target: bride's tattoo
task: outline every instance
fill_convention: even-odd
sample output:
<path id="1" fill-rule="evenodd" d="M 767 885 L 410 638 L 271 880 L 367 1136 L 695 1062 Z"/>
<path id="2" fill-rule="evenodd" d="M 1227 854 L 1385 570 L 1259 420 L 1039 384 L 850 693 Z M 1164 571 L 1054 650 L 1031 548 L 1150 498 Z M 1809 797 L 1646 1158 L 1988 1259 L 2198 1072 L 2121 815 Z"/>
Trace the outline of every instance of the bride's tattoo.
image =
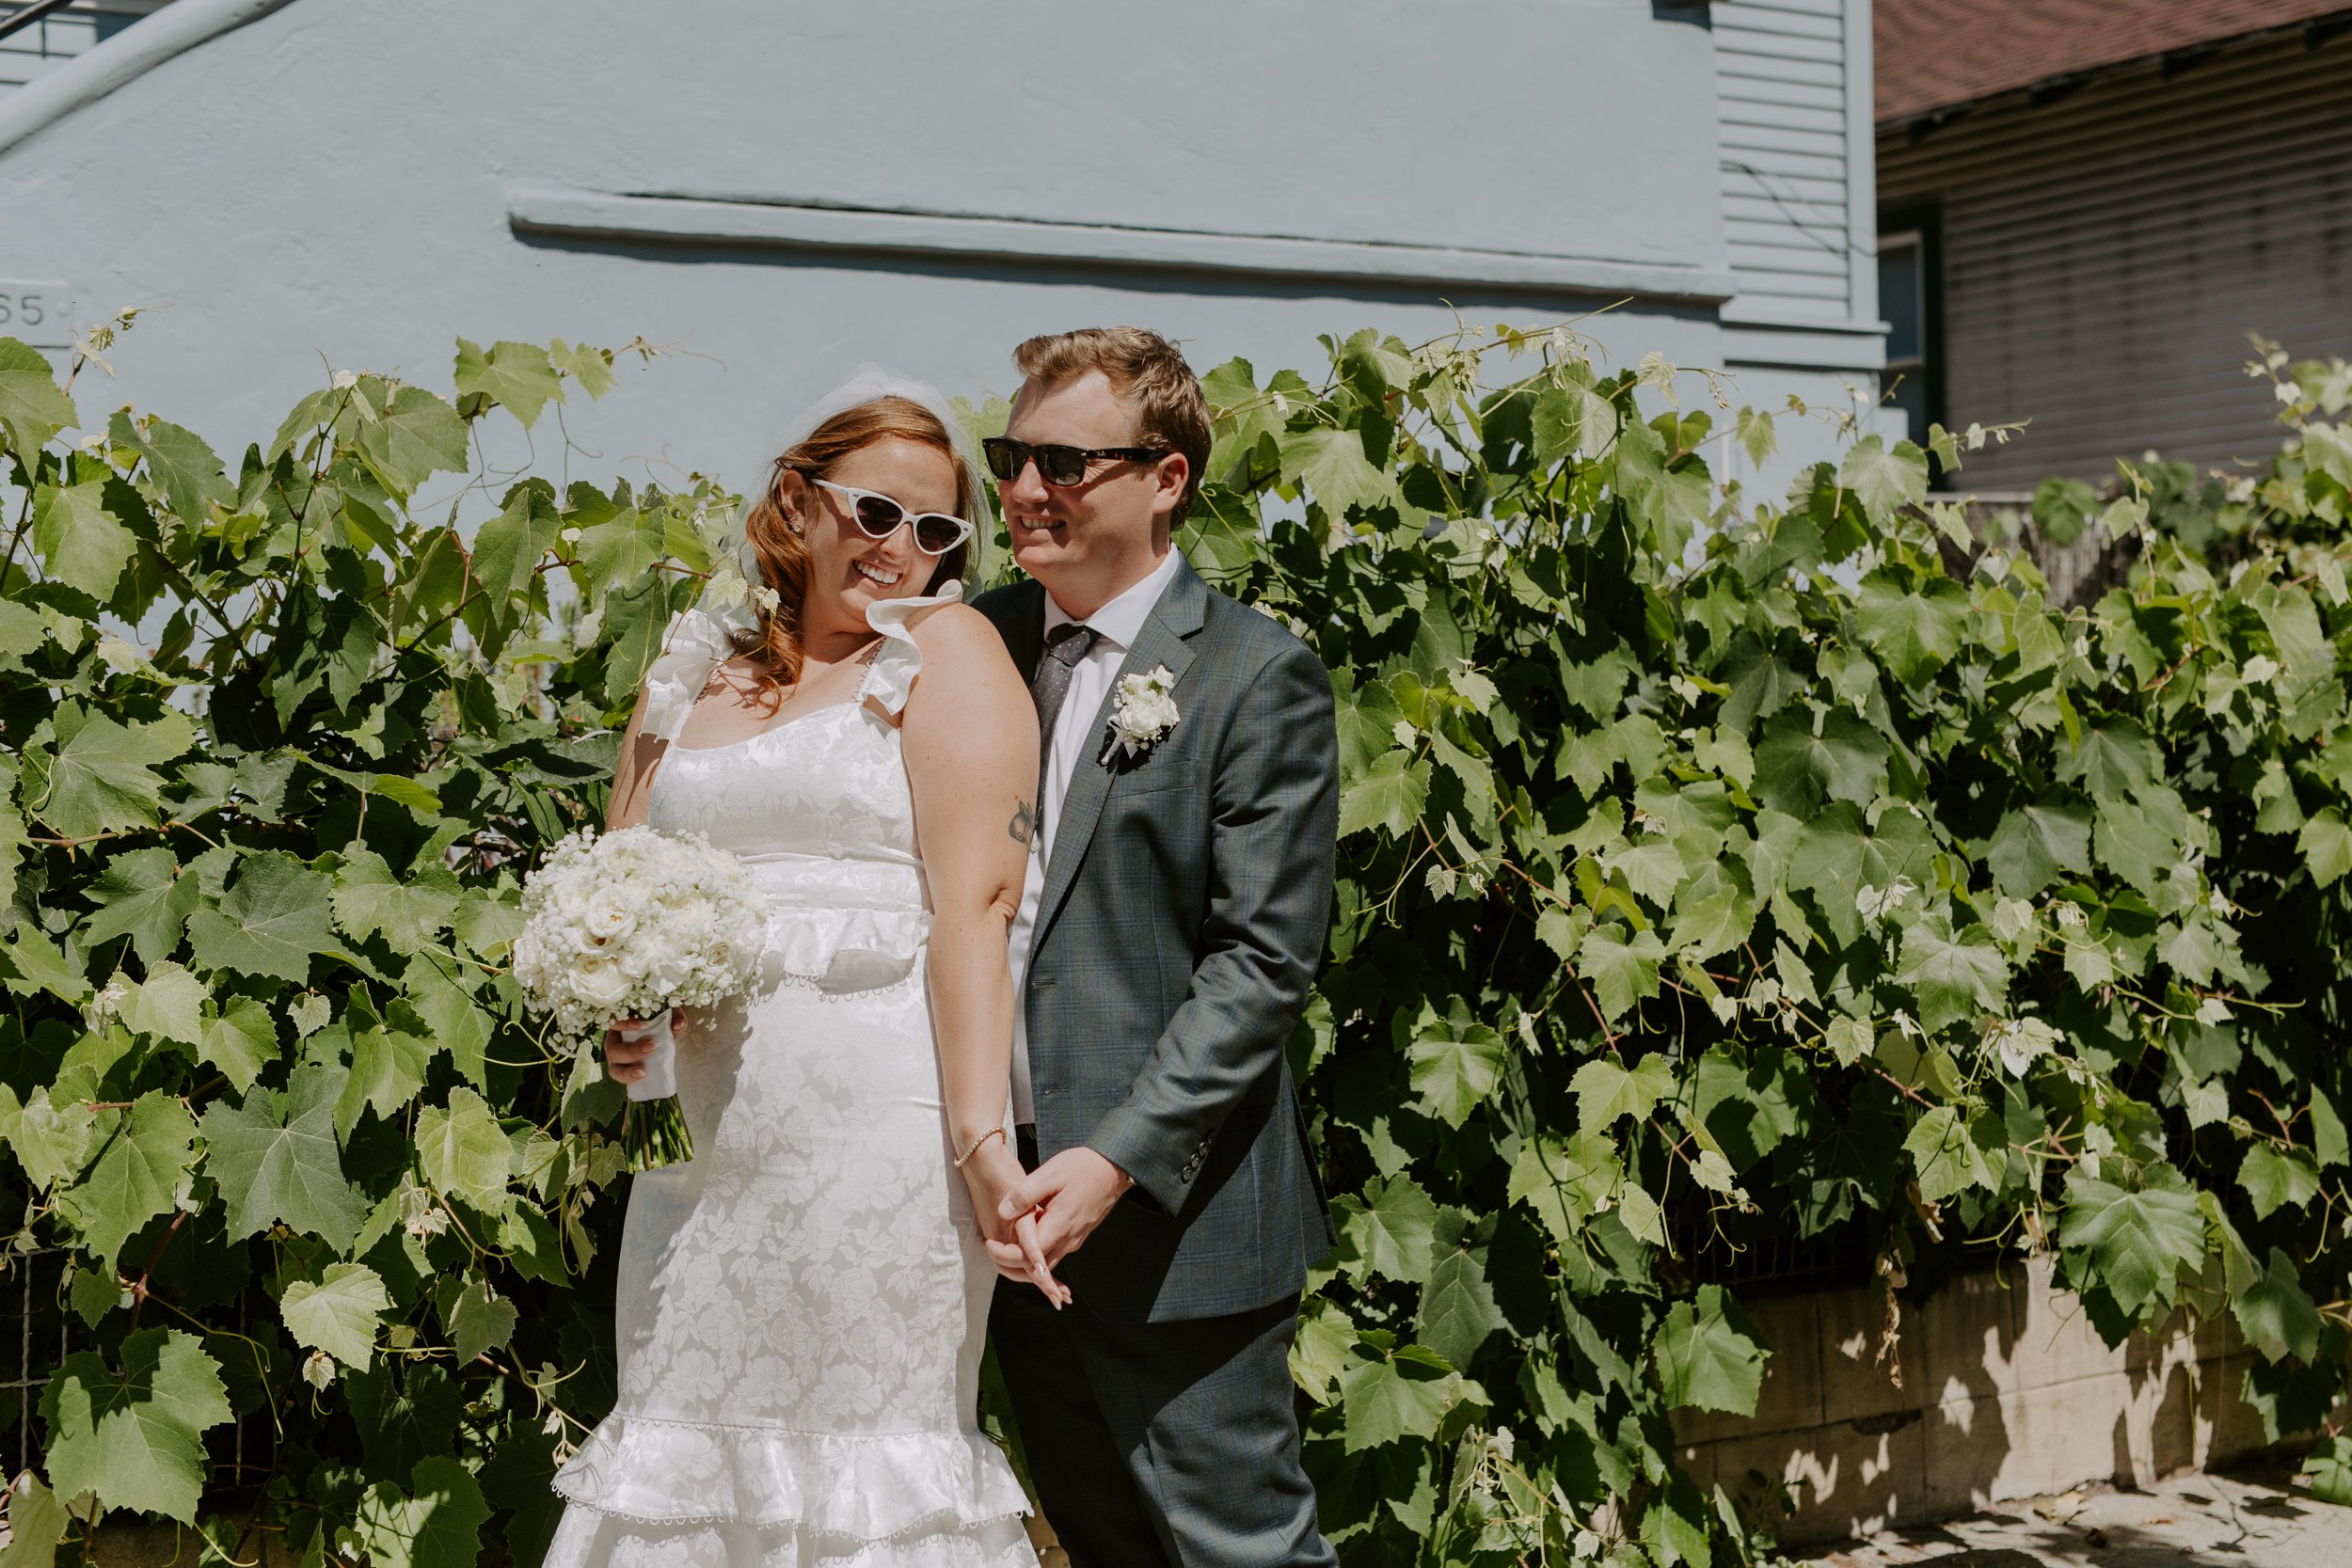
<path id="1" fill-rule="evenodd" d="M 1030 802 L 1017 800 L 1015 812 L 1008 825 L 1009 836 L 1016 842 L 1025 845 L 1031 842 L 1035 830 L 1036 820 Z"/>

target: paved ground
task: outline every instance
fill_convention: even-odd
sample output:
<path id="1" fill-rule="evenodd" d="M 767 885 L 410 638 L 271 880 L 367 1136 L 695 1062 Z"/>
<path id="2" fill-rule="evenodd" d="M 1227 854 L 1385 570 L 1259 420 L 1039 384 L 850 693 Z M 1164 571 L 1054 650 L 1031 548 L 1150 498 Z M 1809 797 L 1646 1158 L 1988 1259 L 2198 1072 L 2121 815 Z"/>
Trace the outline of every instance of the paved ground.
<path id="1" fill-rule="evenodd" d="M 1939 1526 L 1891 1531 L 1807 1560 L 1820 1568 L 1893 1568 L 1930 1563 L 1940 1568 L 2352 1568 L 2352 1509 L 2319 1502 L 2281 1475 L 2267 1477 L 2181 1476 L 2140 1493 L 2096 1488 L 1999 1506 L 1999 1510 Z"/>

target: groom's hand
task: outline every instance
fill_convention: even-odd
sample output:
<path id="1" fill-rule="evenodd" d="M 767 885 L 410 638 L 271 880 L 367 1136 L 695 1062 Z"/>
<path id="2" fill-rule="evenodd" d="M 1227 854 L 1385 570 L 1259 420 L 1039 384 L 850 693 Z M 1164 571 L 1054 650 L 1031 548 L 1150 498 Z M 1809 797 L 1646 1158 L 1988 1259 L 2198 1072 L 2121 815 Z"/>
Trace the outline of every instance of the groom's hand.
<path id="1" fill-rule="evenodd" d="M 1024 1179 L 1000 1203 L 1000 1216 L 1008 1222 L 1033 1210 L 1041 1210 L 1039 1238 L 1048 1267 L 1057 1267 L 1063 1258 L 1079 1249 L 1134 1182 L 1116 1164 L 1090 1148 L 1081 1145 L 1056 1155 Z"/>

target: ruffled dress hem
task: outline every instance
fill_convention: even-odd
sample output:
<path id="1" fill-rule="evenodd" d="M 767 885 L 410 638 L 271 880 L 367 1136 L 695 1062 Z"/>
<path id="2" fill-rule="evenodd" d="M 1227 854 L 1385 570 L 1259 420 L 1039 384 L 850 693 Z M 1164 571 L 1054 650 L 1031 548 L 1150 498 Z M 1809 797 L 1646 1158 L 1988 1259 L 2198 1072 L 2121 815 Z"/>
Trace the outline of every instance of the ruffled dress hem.
<path id="1" fill-rule="evenodd" d="M 973 1530 L 1026 1513 L 1030 1507 L 1004 1455 L 977 1432 L 839 1433 L 678 1421 L 616 1413 L 608 1418 L 552 1480 L 555 1492 L 588 1511 L 650 1525 L 738 1525 L 764 1530 L 795 1528 L 815 1535 L 880 1544 L 946 1529 Z"/>

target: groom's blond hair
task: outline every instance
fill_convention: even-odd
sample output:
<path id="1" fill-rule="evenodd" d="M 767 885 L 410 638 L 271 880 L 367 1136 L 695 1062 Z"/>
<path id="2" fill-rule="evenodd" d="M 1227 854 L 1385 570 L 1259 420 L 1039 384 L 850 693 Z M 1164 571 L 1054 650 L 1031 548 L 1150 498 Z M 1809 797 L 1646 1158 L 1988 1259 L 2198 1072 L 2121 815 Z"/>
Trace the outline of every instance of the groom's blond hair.
<path id="1" fill-rule="evenodd" d="M 1051 387 L 1100 370 L 1122 404 L 1135 413 L 1140 443 L 1163 446 L 1187 458 L 1188 481 L 1170 521 L 1181 526 L 1201 484 L 1212 445 L 1211 415 L 1198 377 L 1174 344 L 1155 332 L 1138 326 L 1092 327 L 1030 338 L 1014 350 L 1013 361 L 1026 381 Z"/>

